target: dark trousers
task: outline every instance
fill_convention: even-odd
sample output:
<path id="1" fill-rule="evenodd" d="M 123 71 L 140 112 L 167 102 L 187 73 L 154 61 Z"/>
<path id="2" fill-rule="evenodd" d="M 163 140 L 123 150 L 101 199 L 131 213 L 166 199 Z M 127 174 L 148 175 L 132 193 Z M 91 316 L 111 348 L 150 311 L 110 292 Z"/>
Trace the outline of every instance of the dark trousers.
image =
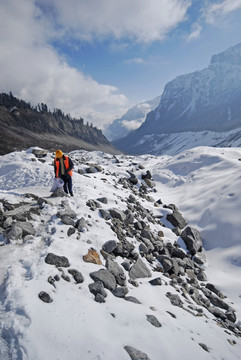
<path id="1" fill-rule="evenodd" d="M 73 193 L 72 188 L 72 177 L 70 176 L 66 176 L 68 177 L 63 178 L 64 182 L 64 191 L 67 193 L 71 194 Z"/>

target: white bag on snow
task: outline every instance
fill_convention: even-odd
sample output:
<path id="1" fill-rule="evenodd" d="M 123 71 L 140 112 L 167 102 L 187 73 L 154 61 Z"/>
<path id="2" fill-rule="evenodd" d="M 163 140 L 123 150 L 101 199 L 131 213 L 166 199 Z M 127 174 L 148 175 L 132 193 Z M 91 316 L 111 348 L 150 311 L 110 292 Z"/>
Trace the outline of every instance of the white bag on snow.
<path id="1" fill-rule="evenodd" d="M 52 187 L 51 188 L 50 192 L 54 192 L 58 189 L 61 188 L 59 189 L 63 189 L 64 181 L 60 178 L 54 178 Z"/>

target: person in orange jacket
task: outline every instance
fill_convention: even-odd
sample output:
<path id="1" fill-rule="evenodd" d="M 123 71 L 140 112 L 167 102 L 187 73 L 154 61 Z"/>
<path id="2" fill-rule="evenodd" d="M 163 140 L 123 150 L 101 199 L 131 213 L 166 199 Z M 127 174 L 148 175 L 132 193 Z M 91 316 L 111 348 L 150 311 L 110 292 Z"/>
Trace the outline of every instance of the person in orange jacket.
<path id="1" fill-rule="evenodd" d="M 64 183 L 64 191 L 72 196 L 73 196 L 72 183 L 73 166 L 74 166 L 72 161 L 68 156 L 64 155 L 62 151 L 61 150 L 57 150 L 56 152 L 56 156 L 54 161 L 54 165 L 55 177 L 63 179 Z"/>

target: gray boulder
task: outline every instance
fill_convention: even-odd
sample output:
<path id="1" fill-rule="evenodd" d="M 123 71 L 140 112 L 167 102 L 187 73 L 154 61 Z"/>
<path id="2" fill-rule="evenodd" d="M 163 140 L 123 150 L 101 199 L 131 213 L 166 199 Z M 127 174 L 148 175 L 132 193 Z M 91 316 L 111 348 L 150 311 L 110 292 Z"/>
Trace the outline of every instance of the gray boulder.
<path id="1" fill-rule="evenodd" d="M 124 348 L 127 352 L 132 360 L 149 360 L 151 359 L 147 356 L 148 355 L 142 352 L 143 351 L 138 350 L 131 346 L 125 346 Z"/>
<path id="2" fill-rule="evenodd" d="M 112 274 L 106 269 L 100 269 L 100 270 L 96 272 L 90 273 L 90 277 L 95 281 L 101 281 L 106 289 L 108 289 L 111 291 L 113 291 L 116 287 L 116 280 L 113 274 Z"/>
<path id="3" fill-rule="evenodd" d="M 202 250 L 202 240 L 200 232 L 195 228 L 188 226 L 182 231 L 181 236 L 181 237 L 184 241 L 186 245 L 187 249 L 191 254 L 192 255 L 194 255 Z"/>
<path id="4" fill-rule="evenodd" d="M 63 215 L 61 218 L 61 222 L 66 225 L 70 225 L 73 226 L 75 225 L 75 221 L 70 217 L 66 215 Z"/>
<path id="5" fill-rule="evenodd" d="M 147 319 L 147 321 L 151 323 L 153 326 L 158 327 L 162 327 L 162 325 L 157 318 L 153 315 L 146 315 Z"/>
<path id="6" fill-rule="evenodd" d="M 9 242 L 9 241 L 14 240 L 18 240 L 22 238 L 22 233 L 23 235 L 22 229 L 19 227 L 15 226 L 13 227 L 12 227 L 8 229 L 4 232 L 3 233 L 4 238 Z"/>
<path id="7" fill-rule="evenodd" d="M 83 232 L 84 232 L 85 229 L 87 229 L 87 224 L 86 220 L 82 217 L 83 218 L 78 219 L 75 224 L 75 228 L 76 227 L 78 231 Z"/>
<path id="8" fill-rule="evenodd" d="M 37 158 L 41 158 L 46 157 L 46 156 L 48 152 L 48 151 L 44 149 L 39 149 L 36 148 L 32 149 L 32 154 L 34 154 Z"/>
<path id="9" fill-rule="evenodd" d="M 116 218 L 123 222 L 125 221 L 126 217 L 125 213 L 122 211 L 118 209 L 114 208 L 109 210 L 110 214 L 113 218 Z"/>
<path id="10" fill-rule="evenodd" d="M 107 297 L 107 294 L 104 288 L 104 286 L 102 282 L 100 281 L 96 281 L 96 282 L 89 284 L 89 288 L 90 292 L 96 296 L 97 294 L 101 294 L 104 298 Z"/>
<path id="11" fill-rule="evenodd" d="M 105 252 L 110 253 L 117 247 L 117 242 L 114 240 L 111 240 L 107 241 L 107 242 L 103 244 L 102 248 Z"/>
<path id="12" fill-rule="evenodd" d="M 119 286 L 123 286 L 125 285 L 126 277 L 124 272 L 122 268 L 114 261 L 109 258 L 107 258 L 106 263 L 106 267 L 114 276 L 116 280 L 117 284 L 121 285 Z"/>
<path id="13" fill-rule="evenodd" d="M 151 277 L 151 272 L 148 268 L 140 258 L 138 258 L 138 259 L 132 267 L 129 273 L 129 275 L 131 278 L 132 279 L 143 278 L 147 277 Z"/>
<path id="14" fill-rule="evenodd" d="M 67 216 L 74 219 L 75 217 L 76 219 L 77 213 L 76 215 L 75 211 L 68 207 L 64 210 L 60 211 L 57 213 L 57 217 L 61 218 L 65 216 Z"/>
<path id="15" fill-rule="evenodd" d="M 69 267 L 70 265 L 69 260 L 64 256 L 59 256 L 52 253 L 50 253 L 46 256 L 45 261 L 46 263 L 51 265 L 55 265 L 57 267 Z"/>
<path id="16" fill-rule="evenodd" d="M 59 188 L 53 192 L 50 196 L 51 198 L 54 197 L 52 198 L 57 197 L 68 197 L 68 194 L 66 193 L 65 192 L 63 189 Z"/>
<path id="17" fill-rule="evenodd" d="M 83 283 L 84 279 L 83 275 L 78 271 L 74 269 L 70 269 L 69 268 L 68 273 L 72 275 L 77 284 L 82 283 Z"/>
<path id="18" fill-rule="evenodd" d="M 127 287 L 118 287 L 120 286 L 117 287 L 112 291 L 113 295 L 120 298 L 124 298 L 129 291 Z"/>
<path id="19" fill-rule="evenodd" d="M 30 222 L 20 222 L 20 221 L 16 223 L 15 222 L 14 227 L 17 227 L 22 229 L 22 235 L 23 237 L 27 235 L 32 235 L 34 236 L 36 232 L 33 226 Z"/>
<path id="20" fill-rule="evenodd" d="M 53 300 L 48 293 L 47 293 L 43 291 L 41 291 L 38 296 L 39 296 L 39 297 L 43 302 L 47 303 L 51 303 Z"/>
<path id="21" fill-rule="evenodd" d="M 183 303 L 181 299 L 178 294 L 171 294 L 169 291 L 166 295 L 169 299 L 172 305 L 182 307 L 183 305 Z"/>
<path id="22" fill-rule="evenodd" d="M 141 302 L 136 298 L 132 296 L 126 296 L 124 299 L 127 301 L 132 302 L 136 304 L 141 304 Z"/>
<path id="23" fill-rule="evenodd" d="M 154 181 L 147 178 L 144 179 L 144 180 L 147 186 L 151 188 L 153 188 L 157 185 L 156 184 Z"/>
<path id="24" fill-rule="evenodd" d="M 172 214 L 167 214 L 166 218 L 174 227 L 178 227 L 178 228 L 182 229 L 187 225 L 186 221 L 183 217 L 181 213 L 177 210 L 174 210 Z"/>
<path id="25" fill-rule="evenodd" d="M 206 286 L 207 289 L 213 292 L 219 297 L 222 299 L 223 299 L 225 298 L 221 291 L 216 288 L 213 284 L 209 283 L 207 283 Z"/>
<path id="26" fill-rule="evenodd" d="M 154 286 L 161 286 L 162 285 L 162 281 L 160 277 L 156 278 L 152 280 L 149 281 L 150 284 Z"/>
<path id="27" fill-rule="evenodd" d="M 202 287 L 201 289 L 204 294 L 211 302 L 214 306 L 224 309 L 228 311 L 233 311 L 233 309 L 226 303 L 212 292 L 206 288 L 204 288 Z"/>
<path id="28" fill-rule="evenodd" d="M 100 209 L 99 212 L 101 216 L 104 220 L 110 220 L 111 218 L 111 216 L 109 212 L 103 209 Z"/>

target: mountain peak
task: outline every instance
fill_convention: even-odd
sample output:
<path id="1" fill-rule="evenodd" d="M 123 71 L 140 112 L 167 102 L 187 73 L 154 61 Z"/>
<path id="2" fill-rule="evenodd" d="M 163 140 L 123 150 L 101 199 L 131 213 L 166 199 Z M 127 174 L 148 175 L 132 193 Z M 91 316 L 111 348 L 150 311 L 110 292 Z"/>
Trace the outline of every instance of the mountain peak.
<path id="1" fill-rule="evenodd" d="M 241 43 L 240 43 L 235 46 L 233 46 L 227 49 L 227 50 L 220 53 L 212 56 L 210 64 L 212 65 L 218 63 L 227 63 L 231 65 L 241 65 Z"/>

